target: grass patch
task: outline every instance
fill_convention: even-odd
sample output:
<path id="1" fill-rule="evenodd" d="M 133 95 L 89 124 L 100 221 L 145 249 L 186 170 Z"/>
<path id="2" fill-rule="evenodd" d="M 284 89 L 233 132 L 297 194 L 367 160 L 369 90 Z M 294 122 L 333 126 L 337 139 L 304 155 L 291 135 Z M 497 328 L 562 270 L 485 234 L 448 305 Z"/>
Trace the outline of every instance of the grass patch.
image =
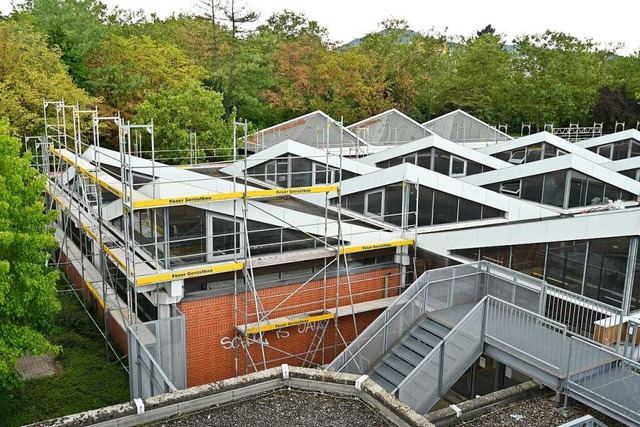
<path id="1" fill-rule="evenodd" d="M 84 311 L 72 292 L 61 292 L 59 296 L 62 308 L 56 317 L 49 339 L 53 343 L 62 347 L 62 351 L 58 359 L 62 366 L 61 370 L 54 376 L 26 381 L 10 395 L 0 398 L 0 426 L 11 427 L 98 408 L 124 402 L 129 400 L 129 385 L 128 376 L 120 364 L 113 364 L 113 353 L 108 361 L 106 356 L 104 340 Z"/>

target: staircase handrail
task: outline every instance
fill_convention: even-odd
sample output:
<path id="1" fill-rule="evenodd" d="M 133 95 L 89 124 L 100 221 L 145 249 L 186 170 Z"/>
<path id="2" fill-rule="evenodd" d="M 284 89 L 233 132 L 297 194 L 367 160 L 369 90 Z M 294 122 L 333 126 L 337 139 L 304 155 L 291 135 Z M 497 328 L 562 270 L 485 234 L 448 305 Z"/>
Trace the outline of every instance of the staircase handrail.
<path id="1" fill-rule="evenodd" d="M 402 307 L 389 318 L 385 320 L 381 326 L 377 326 L 375 320 L 344 350 L 342 354 L 346 354 L 350 347 L 356 343 L 359 337 L 366 336 L 367 332 L 375 331 L 373 335 L 366 340 L 362 346 L 345 361 L 341 365 L 336 371 L 339 371 L 356 357 L 377 335 L 379 331 L 381 331 L 389 325 L 393 321 L 418 297 L 424 297 L 424 294 L 431 285 L 451 280 L 451 277 L 441 279 L 432 281 L 425 283 L 423 287 L 407 300 L 402 302 Z M 481 271 L 471 273 L 459 276 L 455 276 L 456 279 L 478 275 L 484 273 Z M 387 309 L 386 313 L 397 304 L 396 304 L 402 296 L 401 294 Z M 332 362 L 327 369 L 329 369 L 333 366 L 333 362 Z M 338 361 L 337 357 L 334 361 Z M 419 278 L 416 282 L 421 279 Z"/>
<path id="2" fill-rule="evenodd" d="M 443 344 L 450 341 L 451 337 L 459 332 L 479 310 L 486 308 L 489 299 L 494 298 L 490 296 L 485 296 L 466 314 L 424 358 L 398 385 L 391 394 L 397 396 L 401 388 L 405 386 L 405 383 L 409 382 L 420 371 L 423 366 L 429 362 L 434 354 L 438 354 Z M 483 326 L 483 335 L 482 339 L 484 342 L 484 323 Z M 483 320 L 483 323 L 486 322 L 486 315 Z M 442 370 L 443 366 L 440 366 L 440 370 Z"/>

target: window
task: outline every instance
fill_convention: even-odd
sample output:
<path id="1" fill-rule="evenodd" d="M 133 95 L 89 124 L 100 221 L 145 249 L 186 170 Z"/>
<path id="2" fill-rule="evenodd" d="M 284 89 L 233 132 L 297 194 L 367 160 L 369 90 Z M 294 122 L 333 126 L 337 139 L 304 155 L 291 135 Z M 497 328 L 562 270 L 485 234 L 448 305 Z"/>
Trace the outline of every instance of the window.
<path id="1" fill-rule="evenodd" d="M 500 193 L 520 197 L 521 183 L 520 179 L 515 181 L 511 181 L 507 182 L 501 184 L 500 189 Z"/>
<path id="2" fill-rule="evenodd" d="M 597 154 L 606 158 L 611 158 L 611 152 L 612 147 L 609 143 L 608 145 L 604 145 L 597 148 Z"/>
<path id="3" fill-rule="evenodd" d="M 275 161 L 272 161 L 266 164 L 266 168 L 265 181 L 274 184 L 276 184 L 276 166 Z"/>
<path id="4" fill-rule="evenodd" d="M 542 203 L 564 208 L 565 183 L 566 181 L 566 171 L 560 171 L 558 172 L 549 173 L 544 176 L 544 182 L 542 199 Z"/>
<path id="5" fill-rule="evenodd" d="M 385 206 L 385 221 L 397 225 L 401 225 L 402 221 L 403 189 L 402 184 L 396 184 L 385 188 L 384 192 Z"/>
<path id="6" fill-rule="evenodd" d="M 423 168 L 427 169 L 431 169 L 431 148 L 428 149 L 419 151 L 417 157 L 417 165 Z"/>
<path id="7" fill-rule="evenodd" d="M 450 223 L 454 223 L 458 221 L 458 198 L 450 194 L 439 191 L 434 191 L 434 204 L 433 223 L 434 225 Z"/>
<path id="8" fill-rule="evenodd" d="M 533 162 L 536 161 L 541 160 L 542 154 L 542 144 L 537 144 L 527 147 L 526 152 L 526 158 L 525 163 Z"/>
<path id="9" fill-rule="evenodd" d="M 311 174 L 312 168 L 312 162 L 308 159 L 297 157 L 293 157 L 291 160 L 292 167 L 291 182 L 291 187 L 301 187 L 308 186 L 312 185 L 312 178 Z"/>
<path id="10" fill-rule="evenodd" d="M 436 149 L 434 151 L 434 171 L 445 175 L 449 175 L 450 169 L 450 154 L 442 150 Z"/>
<path id="11" fill-rule="evenodd" d="M 289 187 L 288 182 L 289 163 L 288 159 L 277 159 L 277 185 L 281 187 Z"/>
<path id="12" fill-rule="evenodd" d="M 465 176 L 466 174 L 466 161 L 460 158 L 453 156 L 451 156 L 451 168 L 450 173 L 449 175 L 453 177 Z"/>
<path id="13" fill-rule="evenodd" d="M 629 141 L 622 141 L 620 142 L 616 142 L 613 147 L 612 161 L 613 160 L 617 160 L 624 159 L 629 157 Z"/>
<path id="14" fill-rule="evenodd" d="M 416 153 L 413 153 L 403 157 L 403 163 L 407 163 L 416 164 Z"/>
<path id="15" fill-rule="evenodd" d="M 522 199 L 536 202 L 540 203 L 542 199 L 543 179 L 543 175 L 539 175 L 535 176 L 527 177 L 522 178 L 521 195 Z"/>
<path id="16" fill-rule="evenodd" d="M 508 161 L 509 162 L 513 164 L 520 164 L 524 163 L 526 156 L 526 149 L 522 149 L 520 150 L 516 150 L 512 152 L 510 157 Z"/>
<path id="17" fill-rule="evenodd" d="M 327 184 L 335 182 L 335 170 L 331 168 L 327 168 L 327 166 L 319 163 L 313 163 L 314 173 L 314 185 L 323 184 Z"/>
<path id="18" fill-rule="evenodd" d="M 382 215 L 382 210 L 384 194 L 383 190 L 377 190 L 372 192 L 366 193 L 365 198 L 365 214 L 371 216 L 375 216 L 380 218 Z"/>

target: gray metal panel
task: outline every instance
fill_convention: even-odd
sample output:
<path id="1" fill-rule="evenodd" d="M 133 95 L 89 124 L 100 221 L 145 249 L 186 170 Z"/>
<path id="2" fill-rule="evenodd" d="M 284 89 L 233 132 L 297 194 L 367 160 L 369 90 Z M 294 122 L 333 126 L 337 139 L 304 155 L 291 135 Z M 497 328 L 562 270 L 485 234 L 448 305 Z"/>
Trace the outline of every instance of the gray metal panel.
<path id="1" fill-rule="evenodd" d="M 420 139 L 430 135 L 430 132 L 419 124 L 395 110 L 390 110 L 386 112 L 350 126 L 348 129 L 355 133 L 367 142 L 376 145 L 388 145 L 405 143 Z"/>

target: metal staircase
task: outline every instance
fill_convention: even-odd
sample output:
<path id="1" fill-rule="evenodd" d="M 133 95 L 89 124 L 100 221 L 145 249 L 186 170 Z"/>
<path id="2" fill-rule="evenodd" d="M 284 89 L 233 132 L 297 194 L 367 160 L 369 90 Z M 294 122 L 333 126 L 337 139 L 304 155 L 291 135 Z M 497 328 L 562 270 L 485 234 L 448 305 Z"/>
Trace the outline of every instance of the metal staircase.
<path id="1" fill-rule="evenodd" d="M 441 341 L 451 329 L 447 326 L 430 317 L 425 317 L 418 321 L 414 327 L 406 332 L 398 343 L 383 356 L 379 363 L 374 366 L 369 375 L 372 379 L 389 392 L 393 392 L 402 382 Z"/>
<path id="2" fill-rule="evenodd" d="M 560 298 L 575 304 L 585 297 L 551 286 L 542 281 L 484 261 L 427 272 L 413 284 L 377 319 L 366 329 L 326 369 L 368 375 L 381 386 L 420 413 L 427 412 L 483 352 L 557 391 L 582 402 L 628 425 L 640 425 L 640 363 L 626 357 L 630 350 L 624 346 L 625 341 L 636 343 L 635 330 L 631 331 L 631 339 L 621 336 L 623 318 L 618 309 L 592 300 L 586 302 L 599 313 L 594 323 L 597 327 L 572 327 L 556 321 L 552 305 Z M 608 347 L 594 340 L 603 332 L 597 329 L 602 326 L 619 331 L 616 347 Z M 604 312 L 610 316 L 605 323 L 601 317 Z M 566 311 L 568 305 L 562 305 L 560 309 Z"/>

